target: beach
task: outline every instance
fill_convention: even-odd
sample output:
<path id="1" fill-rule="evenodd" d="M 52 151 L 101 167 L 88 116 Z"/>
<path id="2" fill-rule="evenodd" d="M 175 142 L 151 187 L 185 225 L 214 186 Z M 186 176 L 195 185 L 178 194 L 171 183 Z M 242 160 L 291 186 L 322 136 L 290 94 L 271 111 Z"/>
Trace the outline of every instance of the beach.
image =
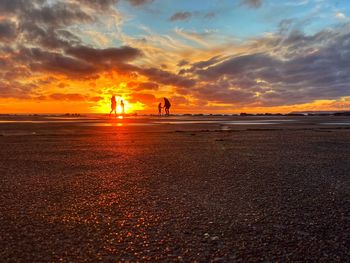
<path id="1" fill-rule="evenodd" d="M 350 117 L 278 117 L 203 116 L 110 118 L 106 117 L 22 116 L 3 116 L 0 120 L 0 224 L 0 257 L 2 262 L 192 262 L 349 262 L 350 218 Z"/>

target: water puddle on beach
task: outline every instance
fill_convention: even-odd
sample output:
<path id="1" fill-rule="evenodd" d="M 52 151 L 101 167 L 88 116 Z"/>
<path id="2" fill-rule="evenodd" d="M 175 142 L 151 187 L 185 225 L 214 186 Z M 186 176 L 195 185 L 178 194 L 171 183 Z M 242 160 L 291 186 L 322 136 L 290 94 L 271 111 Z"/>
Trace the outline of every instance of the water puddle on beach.
<path id="1" fill-rule="evenodd" d="M 4 123 L 5 124 L 14 123 L 18 124 L 22 123 L 37 124 L 35 123 L 41 124 L 64 123 L 83 123 L 87 121 L 82 120 L 76 121 L 78 120 L 61 120 L 57 121 L 47 120 L 0 120 L 0 124 Z"/>
<path id="2" fill-rule="evenodd" d="M 216 120 L 212 121 L 200 120 L 195 120 L 191 121 L 166 121 L 152 122 L 155 124 L 209 124 L 222 123 L 223 121 Z"/>
<path id="3" fill-rule="evenodd" d="M 295 120 L 249 120 L 235 121 L 215 120 L 190 120 L 188 121 L 173 121 L 155 122 L 153 123 L 162 124 L 213 124 L 232 125 L 269 125 L 280 124 L 284 122 L 291 122 Z"/>
<path id="4" fill-rule="evenodd" d="M 0 133 L 0 135 L 5 137 L 12 136 L 34 136 L 38 134 L 36 132 L 32 132 L 18 131 L 10 131 L 8 132 L 4 132 Z"/>
<path id="5" fill-rule="evenodd" d="M 110 127 L 114 127 L 131 126 L 154 126 L 159 124 L 151 123 L 126 123 L 128 122 L 122 123 L 105 123 L 101 122 L 97 123 L 96 122 L 94 123 L 83 123 L 79 125 L 84 126 L 95 126 Z"/>
<path id="6" fill-rule="evenodd" d="M 224 124 L 229 125 L 269 125 L 280 124 L 277 122 L 262 122 L 258 121 L 254 122 L 255 121 L 232 121 L 230 122 L 224 122 Z"/>
<path id="7" fill-rule="evenodd" d="M 350 125 L 350 122 L 338 122 L 330 123 L 332 122 L 328 123 L 319 123 L 322 125 Z"/>
<path id="8" fill-rule="evenodd" d="M 272 125 L 281 124 L 285 122 L 292 122 L 296 120 L 250 120 L 244 120 L 242 121 L 227 121 L 223 122 L 223 124 L 228 125 Z"/>

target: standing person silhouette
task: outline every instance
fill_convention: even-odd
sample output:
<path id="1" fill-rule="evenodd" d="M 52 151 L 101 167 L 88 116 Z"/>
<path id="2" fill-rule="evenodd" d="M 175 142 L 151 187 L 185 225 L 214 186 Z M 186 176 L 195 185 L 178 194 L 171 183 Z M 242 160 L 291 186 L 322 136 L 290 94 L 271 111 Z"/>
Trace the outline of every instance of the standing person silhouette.
<path id="1" fill-rule="evenodd" d="M 158 113 L 160 117 L 162 114 L 162 108 L 163 108 L 161 103 L 159 103 L 158 106 Z"/>
<path id="2" fill-rule="evenodd" d="M 114 95 L 111 97 L 111 110 L 109 115 L 113 114 L 112 113 L 113 111 L 116 117 L 117 112 L 116 114 L 116 106 L 117 102 L 116 104 L 116 99 Z"/>
<path id="3" fill-rule="evenodd" d="M 125 106 L 123 100 L 120 101 L 120 102 L 122 114 L 123 116 L 125 113 Z"/>
<path id="4" fill-rule="evenodd" d="M 170 110 L 171 105 L 170 101 L 165 97 L 164 96 L 164 101 L 165 115 L 168 116 L 170 115 L 169 108 Z"/>

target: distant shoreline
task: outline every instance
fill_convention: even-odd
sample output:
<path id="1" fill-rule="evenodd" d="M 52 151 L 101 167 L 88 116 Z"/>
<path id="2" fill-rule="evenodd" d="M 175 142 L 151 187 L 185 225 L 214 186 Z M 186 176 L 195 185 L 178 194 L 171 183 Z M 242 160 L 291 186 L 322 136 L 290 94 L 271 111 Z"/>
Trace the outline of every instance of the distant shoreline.
<path id="1" fill-rule="evenodd" d="M 180 116 L 199 117 L 203 116 L 207 117 L 214 116 L 245 116 L 243 117 L 252 116 L 350 116 L 350 111 L 300 111 L 301 112 L 279 113 L 247 113 L 243 112 L 238 114 L 232 113 L 233 114 L 217 113 L 191 113 L 175 114 L 171 114 L 171 116 Z M 11 117 L 15 116 L 32 117 L 73 117 L 71 118 L 78 117 L 101 116 L 110 116 L 106 113 L 0 113 L 0 117 Z M 143 114 L 133 113 L 131 114 L 118 115 L 116 116 L 135 117 L 145 116 L 147 117 L 158 116 L 158 114 Z"/>

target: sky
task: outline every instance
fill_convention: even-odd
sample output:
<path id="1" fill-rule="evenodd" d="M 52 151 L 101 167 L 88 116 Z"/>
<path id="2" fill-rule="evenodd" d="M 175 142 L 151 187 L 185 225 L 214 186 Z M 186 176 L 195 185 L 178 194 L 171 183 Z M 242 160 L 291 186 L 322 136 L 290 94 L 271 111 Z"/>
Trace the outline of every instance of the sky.
<path id="1" fill-rule="evenodd" d="M 158 104 L 165 96 L 171 100 L 173 113 L 248 113 L 339 110 L 350 110 L 350 1 L 344 0 L 144 0 L 0 0 L 0 113 L 104 113 L 110 111 L 110 96 L 116 95 L 119 103 L 123 98 L 128 113 L 156 113 Z"/>

